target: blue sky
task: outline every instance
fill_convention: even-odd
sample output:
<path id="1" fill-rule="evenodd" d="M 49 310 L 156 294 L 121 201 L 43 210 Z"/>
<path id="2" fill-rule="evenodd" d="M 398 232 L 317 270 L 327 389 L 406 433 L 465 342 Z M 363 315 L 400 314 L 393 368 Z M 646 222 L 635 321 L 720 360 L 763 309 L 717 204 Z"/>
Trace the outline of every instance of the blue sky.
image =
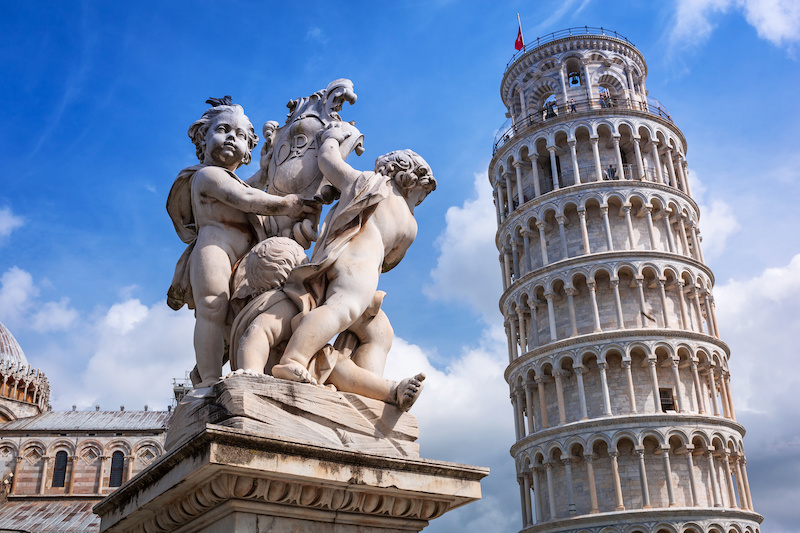
<path id="1" fill-rule="evenodd" d="M 232 94 L 259 130 L 266 120 L 284 121 L 287 100 L 308 95 L 338 77 L 352 78 L 359 101 L 341 112 L 364 132 L 366 154 L 348 161 L 357 168 L 371 169 L 376 155 L 409 147 L 428 159 L 439 187 L 416 211 L 421 232 L 403 263 L 380 281 L 397 337 L 387 372 L 395 376 L 426 369 L 429 385 L 415 409 L 420 421 L 423 456 L 490 466 L 494 472 L 484 483 L 484 501 L 437 520 L 429 531 L 515 531 L 520 527 L 518 492 L 508 451 L 513 435 L 508 389 L 502 377 L 506 355 L 497 302 L 500 290 L 493 208 L 486 174 L 494 133 L 505 119 L 498 85 L 512 53 L 519 11 L 526 40 L 568 27 L 588 25 L 612 28 L 633 42 L 649 62 L 648 89 L 668 109 L 686 137 L 693 192 L 701 205 L 705 255 L 717 277 L 716 295 L 722 336 L 731 346 L 736 413 L 749 431 L 745 444 L 756 509 L 766 516 L 765 528 L 777 532 L 795 531 L 800 518 L 800 423 L 794 407 L 800 381 L 793 356 L 800 327 L 800 210 L 796 209 L 800 190 L 800 67 L 800 8 L 794 0 L 677 0 L 662 2 L 441 0 L 434 2 L 273 3 L 265 2 L 6 3 L 0 26 L 0 96 L 5 105 L 0 144 L 10 149 L 0 161 L 0 321 L 11 329 L 33 365 L 45 371 L 51 382 L 54 408 L 166 407 L 172 380 L 193 366 L 190 313 L 169 311 L 163 300 L 182 246 L 163 207 L 176 172 L 196 162 L 186 130 L 204 112 L 206 98 Z M 257 170 L 253 164 L 238 171 L 245 178 Z"/>

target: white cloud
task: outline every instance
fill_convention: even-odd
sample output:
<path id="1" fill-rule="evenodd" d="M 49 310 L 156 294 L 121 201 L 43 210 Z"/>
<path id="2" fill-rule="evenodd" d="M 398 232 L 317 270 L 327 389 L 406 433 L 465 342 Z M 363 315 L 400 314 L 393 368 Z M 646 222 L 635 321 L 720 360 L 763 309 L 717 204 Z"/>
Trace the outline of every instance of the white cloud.
<path id="1" fill-rule="evenodd" d="M 708 206 L 704 202 L 706 189 L 694 171 L 689 170 L 689 179 L 693 197 L 698 204 L 701 214 L 700 224 L 703 254 L 706 260 L 718 257 L 722 254 L 729 238 L 737 232 L 741 227 L 734 214 L 734 209 L 723 200 L 715 199 Z"/>
<path id="2" fill-rule="evenodd" d="M 42 305 L 40 309 L 34 314 L 32 322 L 32 327 L 35 331 L 42 332 L 65 330 L 72 326 L 77 320 L 79 315 L 77 311 L 69 307 L 69 298 L 63 298 L 58 302 L 48 302 Z"/>
<path id="3" fill-rule="evenodd" d="M 38 302 L 40 289 L 34 282 L 32 275 L 28 272 L 17 267 L 12 267 L 0 277 L 0 320 L 9 327 L 17 329 L 28 327 L 38 332 L 44 332 L 64 330 L 70 327 L 78 318 L 78 312 L 70 307 L 68 298 L 63 298 L 57 302 Z"/>
<path id="4" fill-rule="evenodd" d="M 24 225 L 24 218 L 14 215 L 12 211 L 9 207 L 4 207 L 0 209 L 0 239 L 7 237 L 16 229 Z"/>
<path id="5" fill-rule="evenodd" d="M 716 305 L 722 338 L 731 348 L 730 366 L 735 408 L 738 420 L 749 430 L 744 441 L 748 460 L 747 467 L 756 509 L 770 520 L 770 530 L 780 532 L 796 531 L 796 524 L 800 522 L 800 509 L 791 502 L 800 501 L 800 487 L 795 474 L 800 470 L 800 427 L 797 423 L 796 394 L 800 387 L 800 375 L 797 371 L 797 334 L 800 330 L 800 253 L 785 266 L 767 269 L 753 279 L 731 280 L 714 288 Z"/>
<path id="6" fill-rule="evenodd" d="M 668 39 L 673 50 L 687 49 L 700 45 L 706 41 L 714 30 L 716 18 L 731 10 L 741 11 L 749 25 L 754 27 L 761 38 L 769 41 L 776 46 L 786 46 L 790 49 L 800 41 L 800 4 L 795 0 L 677 0 L 674 21 Z"/>
<path id="7" fill-rule="evenodd" d="M 453 206 L 446 212 L 446 228 L 436 241 L 441 254 L 432 273 L 433 284 L 426 286 L 423 290 L 428 297 L 443 301 L 467 303 L 474 310 L 480 313 L 487 323 L 498 323 L 500 316 L 497 305 L 501 291 L 498 251 L 494 243 L 496 228 L 496 214 L 493 204 L 491 188 L 485 173 L 475 173 L 474 184 L 476 197 L 465 201 L 461 207 Z"/>
<path id="8" fill-rule="evenodd" d="M 32 305 L 33 299 L 38 296 L 39 290 L 34 284 L 31 274 L 17 267 L 12 267 L 0 277 L 0 321 L 4 322 L 7 326 L 12 327 L 22 322 L 22 318 Z"/>
<path id="9" fill-rule="evenodd" d="M 90 360 L 74 383 L 59 383 L 60 398 L 64 398 L 58 408 L 64 408 L 68 404 L 76 404 L 80 407 L 88 407 L 96 404 L 107 406 L 122 404 L 133 410 L 141 410 L 146 403 L 153 408 L 165 409 L 170 400 L 170 378 L 183 378 L 186 371 L 191 369 L 194 364 L 192 342 L 194 319 L 190 311 L 185 310 L 175 313 L 162 302 L 148 307 L 136 299 L 129 299 L 116 304 L 97 317 L 86 333 L 92 337 L 89 348 L 92 354 Z"/>
<path id="10" fill-rule="evenodd" d="M 512 531 L 520 526 L 518 494 L 513 462 L 507 451 L 514 442 L 512 413 L 508 388 L 503 376 L 507 361 L 505 334 L 501 328 L 486 329 L 480 344 L 475 347 L 464 347 L 459 355 L 452 358 L 444 370 L 434 369 L 427 354 L 419 347 L 396 338 L 387 362 L 386 377 L 398 380 L 424 370 L 427 376 L 425 389 L 411 411 L 418 419 L 420 431 L 420 451 L 422 457 L 485 466 L 491 468 L 491 475 L 482 481 L 484 499 L 436 520 L 426 530 L 432 533 L 458 531 L 465 533 L 482 533 L 488 531 Z"/>

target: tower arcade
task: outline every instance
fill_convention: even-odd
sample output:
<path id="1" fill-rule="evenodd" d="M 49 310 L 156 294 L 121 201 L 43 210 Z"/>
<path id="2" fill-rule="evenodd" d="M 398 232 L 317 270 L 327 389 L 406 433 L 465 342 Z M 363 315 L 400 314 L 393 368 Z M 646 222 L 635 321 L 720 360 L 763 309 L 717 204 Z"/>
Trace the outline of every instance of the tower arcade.
<path id="1" fill-rule="evenodd" d="M 504 290 L 500 302 L 508 338 L 509 365 L 504 375 L 510 387 L 516 436 L 512 449 L 519 481 L 523 531 L 666 533 L 759 533 L 762 517 L 753 510 L 743 445 L 744 428 L 735 419 L 728 365 L 730 350 L 721 339 L 714 308 L 713 274 L 704 262 L 698 225 L 699 209 L 691 195 L 685 156 L 686 140 L 663 105 L 647 95 L 645 57 L 625 38 L 608 29 L 581 27 L 556 32 L 529 44 L 509 61 L 500 89 L 509 120 L 496 137 L 489 175 L 494 192 L 498 229 L 496 236 Z"/>

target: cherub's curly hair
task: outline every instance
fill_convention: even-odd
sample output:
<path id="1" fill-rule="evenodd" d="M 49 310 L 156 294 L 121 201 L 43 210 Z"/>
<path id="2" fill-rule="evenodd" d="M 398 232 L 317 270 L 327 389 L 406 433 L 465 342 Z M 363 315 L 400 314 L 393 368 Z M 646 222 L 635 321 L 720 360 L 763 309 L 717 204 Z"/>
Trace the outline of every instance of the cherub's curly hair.
<path id="1" fill-rule="evenodd" d="M 199 160 L 203 162 L 205 147 L 205 137 L 214 118 L 223 113 L 227 112 L 237 114 L 241 114 L 248 122 L 249 126 L 246 132 L 248 143 L 248 150 L 243 158 L 243 164 L 249 164 L 251 160 L 251 152 L 257 145 L 259 139 L 249 119 L 244 113 L 243 108 L 239 105 L 233 104 L 230 96 L 226 96 L 222 99 L 210 98 L 205 102 L 214 106 L 207 110 L 202 117 L 191 125 L 188 131 L 188 135 L 196 147 L 196 154 Z"/>
<path id="2" fill-rule="evenodd" d="M 285 237 L 270 237 L 255 245 L 251 250 L 245 263 L 245 273 L 250 286 L 260 291 L 270 290 L 281 286 L 288 276 L 290 271 L 297 265 L 307 262 L 308 258 L 302 246 L 292 239 Z"/>
<path id="3" fill-rule="evenodd" d="M 424 159 L 412 150 L 406 149 L 390 152 L 377 158 L 375 164 L 375 172 L 390 177 L 404 192 L 421 187 L 426 193 L 434 192 L 437 184 L 430 167 Z"/>

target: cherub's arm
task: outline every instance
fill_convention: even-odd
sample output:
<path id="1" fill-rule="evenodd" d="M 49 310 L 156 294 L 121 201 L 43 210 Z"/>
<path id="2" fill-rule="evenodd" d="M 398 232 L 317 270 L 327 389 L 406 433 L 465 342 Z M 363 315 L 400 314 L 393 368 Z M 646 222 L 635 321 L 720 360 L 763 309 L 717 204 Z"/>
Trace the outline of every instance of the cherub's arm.
<path id="1" fill-rule="evenodd" d="M 194 178 L 194 183 L 201 195 L 212 198 L 246 213 L 255 213 L 263 215 L 286 215 L 297 219 L 307 210 L 306 203 L 297 195 L 291 194 L 284 196 L 271 195 L 256 188 L 247 186 L 232 177 L 224 170 L 218 167 L 208 166 L 198 171 Z"/>
<path id="2" fill-rule="evenodd" d="M 336 188 L 340 191 L 346 190 L 358 177 L 361 173 L 345 162 L 341 154 L 340 143 L 350 135 L 337 126 L 339 125 L 335 123 L 329 126 L 322 134 L 322 142 L 320 148 L 318 159 L 319 167 L 323 174 L 331 183 Z"/>

